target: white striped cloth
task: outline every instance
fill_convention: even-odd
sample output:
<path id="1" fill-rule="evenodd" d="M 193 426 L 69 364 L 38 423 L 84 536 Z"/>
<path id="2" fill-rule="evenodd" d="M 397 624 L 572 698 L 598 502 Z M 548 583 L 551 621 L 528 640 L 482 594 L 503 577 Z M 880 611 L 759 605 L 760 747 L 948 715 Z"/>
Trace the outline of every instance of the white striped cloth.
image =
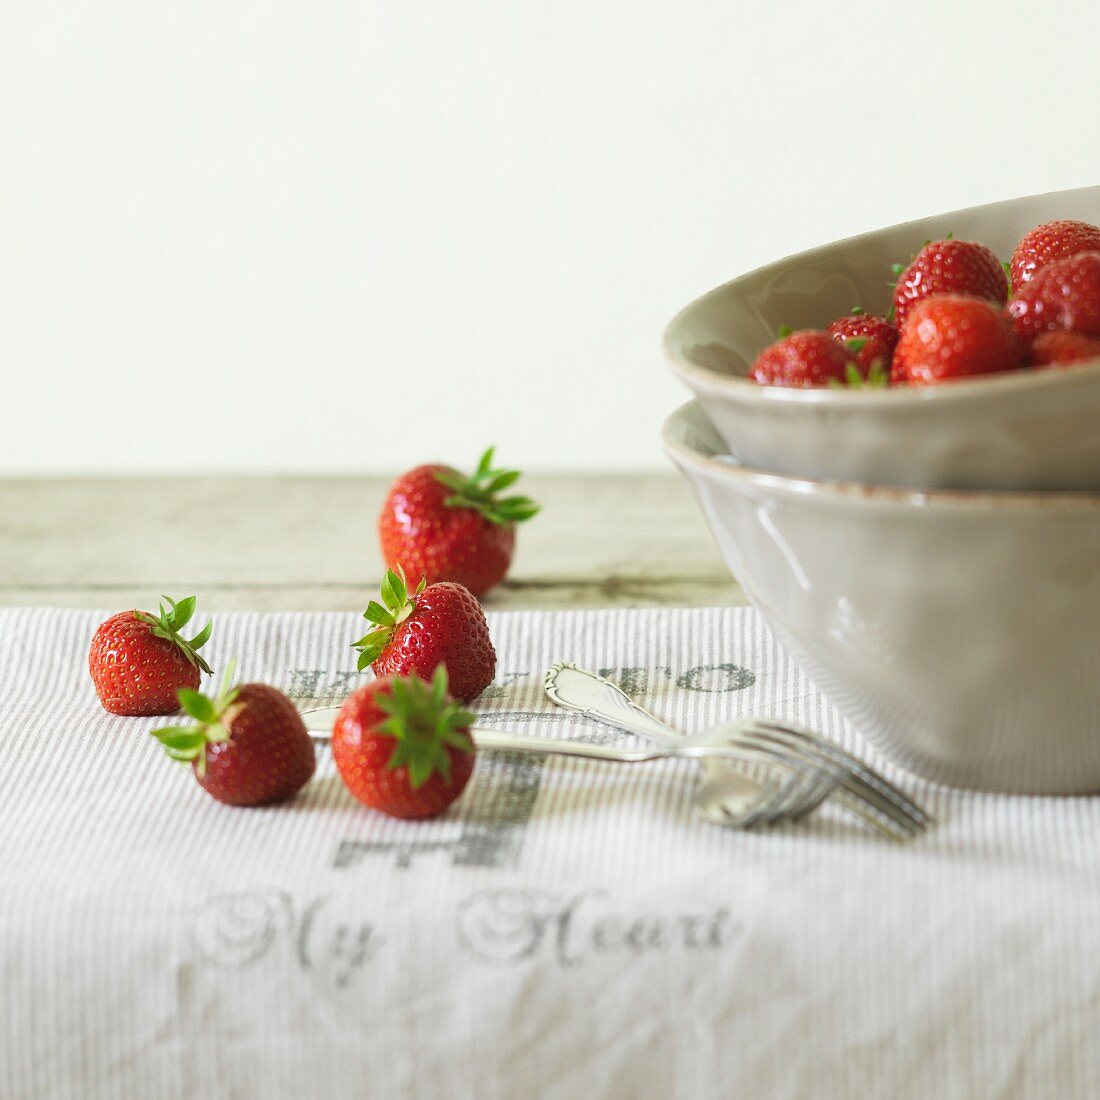
<path id="1" fill-rule="evenodd" d="M 930 836 L 906 847 L 884 843 L 832 810 L 796 827 L 749 833 L 716 829 L 691 814 L 693 768 L 687 763 L 635 766 L 483 756 L 468 791 L 442 820 L 405 824 L 365 810 L 346 793 L 323 751 L 316 778 L 293 803 L 268 809 L 231 809 L 214 802 L 146 735 L 157 721 L 112 717 L 99 708 L 85 666 L 87 644 L 102 615 L 84 610 L 0 611 L 0 1095 L 5 1099 L 87 1097 L 551 1097 L 1086 1097 L 1100 1095 L 1100 800 L 983 796 L 933 787 L 892 771 L 941 821 Z M 804 722 L 890 770 L 843 722 L 772 641 L 752 610 L 724 609 L 491 614 L 499 659 L 497 681 L 477 705 L 482 722 L 544 735 L 611 735 L 555 709 L 541 694 L 542 671 L 556 658 L 611 672 L 648 706 L 687 730 L 749 711 Z M 363 629 L 353 614 L 218 614 L 209 657 L 216 666 L 239 654 L 242 678 L 271 681 L 305 705 L 334 703 L 360 680 L 348 645 Z"/>

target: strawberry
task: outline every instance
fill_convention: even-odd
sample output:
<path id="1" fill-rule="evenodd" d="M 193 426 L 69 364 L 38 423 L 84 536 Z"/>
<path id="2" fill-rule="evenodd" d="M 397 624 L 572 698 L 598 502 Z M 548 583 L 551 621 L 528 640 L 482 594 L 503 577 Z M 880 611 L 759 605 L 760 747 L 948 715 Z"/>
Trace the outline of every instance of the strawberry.
<path id="1" fill-rule="evenodd" d="M 218 695 L 212 699 L 191 689 L 180 689 L 179 701 L 186 713 L 197 721 L 195 725 L 167 727 L 151 731 L 171 758 L 191 765 L 198 783 L 218 801 L 234 806 L 254 806 L 282 801 L 295 795 L 313 776 L 316 762 L 314 744 L 296 707 L 283 693 L 264 683 L 248 683 L 231 688 L 233 665 L 227 669 Z"/>
<path id="2" fill-rule="evenodd" d="M 823 331 L 804 330 L 787 335 L 761 352 L 752 365 L 749 376 L 762 385 L 801 388 L 823 387 L 831 381 L 845 382 L 849 367 L 857 367 L 857 355 Z"/>
<path id="3" fill-rule="evenodd" d="M 178 711 L 177 691 L 181 688 L 198 689 L 202 672 L 210 673 L 211 669 L 198 651 L 209 638 L 212 626 L 210 622 L 193 638 L 185 640 L 180 633 L 194 615 L 196 599 L 192 596 L 177 602 L 165 597 L 168 607 L 161 603 L 158 615 L 136 610 L 121 612 L 107 619 L 96 630 L 89 650 L 89 671 L 102 706 L 109 712 L 121 715 L 164 715 Z"/>
<path id="4" fill-rule="evenodd" d="M 1021 239 L 1013 253 L 1010 264 L 1012 286 L 1017 290 L 1032 279 L 1036 271 L 1051 262 L 1084 252 L 1100 250 L 1100 227 L 1085 222 L 1070 220 L 1055 220 L 1033 228 Z"/>
<path id="5" fill-rule="evenodd" d="M 959 295 L 935 295 L 913 304 L 902 327 L 893 362 L 892 378 L 894 382 L 926 385 L 969 376 L 1010 370 L 1020 367 L 1023 360 L 1022 350 L 1006 312 L 987 300 Z"/>
<path id="6" fill-rule="evenodd" d="M 536 515 L 540 507 L 524 496 L 497 497 L 521 476 L 518 471 L 492 469 L 494 447 L 486 450 L 472 476 L 466 476 L 445 465 L 422 465 L 396 478 L 385 500 L 378 524 L 383 557 L 389 569 L 403 568 L 408 577 L 424 576 L 430 584 L 440 581 L 457 581 L 479 597 L 500 582 L 510 566 L 514 549 L 516 524 Z"/>
<path id="7" fill-rule="evenodd" d="M 441 665 L 447 670 L 453 694 L 465 703 L 478 696 L 494 678 L 496 655 L 481 606 L 468 589 L 457 583 L 439 582 L 427 586 L 423 578 L 414 592 L 409 594 L 403 572 L 388 570 L 381 584 L 381 604 L 371 600 L 363 616 L 374 625 L 365 636 L 352 645 L 360 651 L 358 668 L 363 671 L 369 664 L 377 677 L 385 677 L 415 673 L 427 681 Z"/>
<path id="8" fill-rule="evenodd" d="M 914 303 L 933 294 L 967 295 L 987 299 L 998 304 L 1004 304 L 1008 296 L 1008 281 L 1003 266 L 991 250 L 980 243 L 949 239 L 928 242 L 906 267 L 894 267 L 898 278 L 894 292 L 894 314 L 899 330 L 903 325 Z"/>
<path id="9" fill-rule="evenodd" d="M 1049 263 L 1033 273 L 1032 278 L 1018 289 L 1008 306 L 1018 334 L 1029 343 L 1043 332 L 1063 330 L 1090 337 L 1100 337 L 1100 250 L 1082 253 Z"/>
<path id="10" fill-rule="evenodd" d="M 1034 341 L 1031 347 L 1031 358 L 1034 365 L 1038 367 L 1067 365 L 1085 360 L 1100 359 L 1100 339 L 1069 332 L 1055 331 L 1040 334 Z"/>
<path id="11" fill-rule="evenodd" d="M 862 310 L 856 309 L 850 314 L 835 320 L 827 326 L 826 332 L 855 353 L 858 367 L 864 378 L 868 377 L 877 361 L 888 374 L 899 331 L 886 320 L 877 316 L 864 314 Z M 852 341 L 863 341 L 857 345 Z"/>
<path id="12" fill-rule="evenodd" d="M 363 804 L 398 818 L 419 818 L 439 814 L 463 792 L 473 770 L 475 750 L 468 728 L 475 717 L 455 704 L 448 695 L 446 668 L 439 666 L 429 685 L 415 675 L 375 681 L 358 689 L 343 704 L 332 731 L 331 748 L 336 766 L 349 791 Z"/>

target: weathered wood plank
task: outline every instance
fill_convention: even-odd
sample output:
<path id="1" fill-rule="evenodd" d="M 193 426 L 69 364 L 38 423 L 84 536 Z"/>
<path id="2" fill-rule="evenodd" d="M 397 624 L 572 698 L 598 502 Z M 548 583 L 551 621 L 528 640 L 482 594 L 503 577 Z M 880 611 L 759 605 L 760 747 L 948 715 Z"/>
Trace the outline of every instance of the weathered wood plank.
<path id="1" fill-rule="evenodd" d="M 374 477 L 229 477 L 225 478 L 104 480 L 58 479 L 0 481 L 0 605 L 120 606 L 149 603 L 161 593 L 200 593 L 208 609 L 360 609 L 382 572 L 374 524 L 389 479 Z M 487 606 L 500 608 L 699 605 L 744 602 L 741 592 L 724 567 L 688 488 L 672 474 L 605 476 L 532 476 L 524 479 L 525 490 L 544 503 L 544 511 L 521 531 L 516 561 L 508 581 L 487 599 Z"/>

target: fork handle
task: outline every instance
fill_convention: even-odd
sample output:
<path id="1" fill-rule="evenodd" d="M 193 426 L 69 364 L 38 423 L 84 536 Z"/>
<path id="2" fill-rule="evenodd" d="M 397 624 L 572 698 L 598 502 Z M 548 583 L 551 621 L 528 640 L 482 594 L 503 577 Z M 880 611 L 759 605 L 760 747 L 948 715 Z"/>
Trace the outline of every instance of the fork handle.
<path id="1" fill-rule="evenodd" d="M 558 755 L 627 763 L 632 763 L 660 759 L 672 754 L 659 748 L 629 749 L 590 742 L 520 735 L 481 727 L 471 727 L 470 732 L 477 750 L 530 752 L 547 755 Z"/>
<path id="2" fill-rule="evenodd" d="M 683 735 L 636 703 L 617 685 L 605 678 L 567 662 L 557 662 L 548 669 L 544 682 L 544 689 L 548 697 L 558 706 L 604 722 L 617 728 L 668 746 L 676 746 L 682 743 Z"/>

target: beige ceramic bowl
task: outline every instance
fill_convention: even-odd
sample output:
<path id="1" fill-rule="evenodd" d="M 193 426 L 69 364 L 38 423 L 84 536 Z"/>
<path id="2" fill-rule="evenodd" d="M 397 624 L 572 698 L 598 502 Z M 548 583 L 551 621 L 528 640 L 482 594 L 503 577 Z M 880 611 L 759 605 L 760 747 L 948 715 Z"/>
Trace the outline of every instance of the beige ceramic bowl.
<path id="1" fill-rule="evenodd" d="M 781 644 L 860 731 L 900 764 L 930 779 L 964 787 L 1035 793 L 1100 792 L 1100 494 L 919 493 L 897 489 L 791 479 L 738 466 L 723 454 L 725 448 L 695 401 L 670 416 L 663 429 L 665 449 L 693 486 L 728 565 Z"/>
<path id="2" fill-rule="evenodd" d="M 1066 217 L 1100 223 L 1100 186 L 980 206 L 870 233 L 808 251 L 740 277 L 702 297 L 680 313 L 665 330 L 665 347 L 675 373 L 693 390 L 732 455 L 748 465 L 789 475 L 921 488 L 1030 489 L 1100 489 L 1100 362 L 1057 371 L 1019 372 L 928 387 L 905 387 L 876 391 L 803 390 L 761 386 L 744 377 L 757 352 L 775 340 L 779 325 L 818 329 L 858 304 L 870 311 L 888 308 L 890 264 L 907 259 L 928 239 L 947 235 L 979 240 L 1007 260 L 1022 233 L 1044 221 Z"/>

